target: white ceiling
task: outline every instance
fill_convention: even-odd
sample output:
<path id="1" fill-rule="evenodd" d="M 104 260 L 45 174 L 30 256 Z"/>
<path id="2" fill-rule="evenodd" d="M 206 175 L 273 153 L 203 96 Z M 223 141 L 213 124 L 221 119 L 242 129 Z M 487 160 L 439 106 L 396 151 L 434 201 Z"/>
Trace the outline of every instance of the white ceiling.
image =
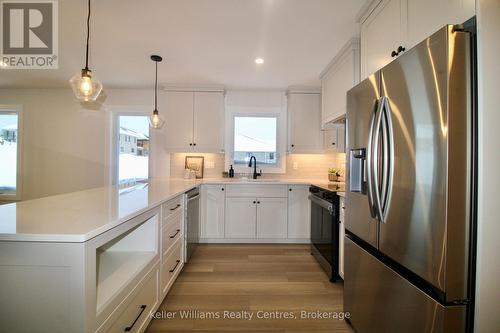
<path id="1" fill-rule="evenodd" d="M 93 0 L 92 22 L 91 69 L 107 88 L 144 88 L 153 86 L 154 65 L 149 56 L 154 53 L 163 56 L 164 60 L 160 65 L 159 82 L 170 85 L 188 86 L 223 85 L 229 88 L 280 89 L 290 86 L 319 86 L 318 75 L 346 42 L 359 32 L 354 17 L 363 4 L 363 0 L 98 0 Z M 83 67 L 84 55 L 86 0 L 59 0 L 59 70 L 0 70 L 0 87 L 66 87 L 68 79 Z M 256 57 L 264 57 L 265 63 L 259 66 L 253 62 Z"/>

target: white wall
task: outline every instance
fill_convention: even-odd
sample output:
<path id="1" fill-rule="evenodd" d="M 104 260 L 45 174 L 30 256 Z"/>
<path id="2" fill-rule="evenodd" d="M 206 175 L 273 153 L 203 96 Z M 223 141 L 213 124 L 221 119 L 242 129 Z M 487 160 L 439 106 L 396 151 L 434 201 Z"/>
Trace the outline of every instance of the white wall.
<path id="1" fill-rule="evenodd" d="M 500 0 L 477 0 L 478 38 L 479 130 L 479 148 L 478 231 L 476 301 L 475 332 L 486 333 L 495 333 L 500 331 L 500 317 L 498 313 L 500 306 L 500 261 L 498 257 L 500 252 L 500 215 L 498 211 L 500 183 L 500 108 L 499 104 L 500 76 Z"/>
<path id="2" fill-rule="evenodd" d="M 104 105 L 93 105 L 84 107 L 76 101 L 70 89 L 0 89 L 0 105 L 23 105 L 23 132 L 22 199 L 25 200 L 102 186 L 110 182 L 110 151 L 109 146 L 111 142 L 111 109 L 125 109 L 151 112 L 152 104 L 152 92 L 148 90 L 110 90 L 105 93 Z M 168 155 L 152 153 L 163 158 L 152 161 L 152 176 L 164 177 L 169 175 L 169 164 Z M 162 151 L 157 145 L 152 144 L 151 151 Z M 152 142 L 156 139 L 153 133 Z M 162 140 L 158 137 L 157 142 Z"/>

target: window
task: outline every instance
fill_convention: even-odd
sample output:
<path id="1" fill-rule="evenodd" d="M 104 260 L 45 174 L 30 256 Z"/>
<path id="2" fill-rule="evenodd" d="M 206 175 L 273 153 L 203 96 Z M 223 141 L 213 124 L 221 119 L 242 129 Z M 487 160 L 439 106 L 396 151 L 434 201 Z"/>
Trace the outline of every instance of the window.
<path id="1" fill-rule="evenodd" d="M 19 177 L 18 179 L 20 166 L 19 163 L 20 158 L 20 115 L 19 110 L 11 109 L 0 109 L 0 196 L 4 199 L 19 199 Z"/>
<path id="2" fill-rule="evenodd" d="M 118 141 L 118 183 L 121 185 L 147 180 L 149 177 L 149 124 L 147 116 L 125 115 L 118 115 L 117 127 L 119 128 Z"/>
<path id="3" fill-rule="evenodd" d="M 250 157 L 255 156 L 258 164 L 272 167 L 277 165 L 277 123 L 278 119 L 274 116 L 234 116 L 234 156 L 233 163 L 236 165 L 248 164 Z"/>

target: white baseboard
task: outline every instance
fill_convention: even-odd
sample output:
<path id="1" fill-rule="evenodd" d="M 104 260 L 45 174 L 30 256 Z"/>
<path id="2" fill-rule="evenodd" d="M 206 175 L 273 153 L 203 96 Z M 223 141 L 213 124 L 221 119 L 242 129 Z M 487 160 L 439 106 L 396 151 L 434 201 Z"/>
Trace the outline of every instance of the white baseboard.
<path id="1" fill-rule="evenodd" d="M 220 244 L 229 243 L 254 244 L 261 244 L 265 243 L 276 244 L 310 244 L 310 239 L 296 238 L 298 239 L 248 239 L 238 238 L 230 239 L 226 238 L 222 239 L 218 238 L 200 238 L 199 243 L 216 243 Z"/>

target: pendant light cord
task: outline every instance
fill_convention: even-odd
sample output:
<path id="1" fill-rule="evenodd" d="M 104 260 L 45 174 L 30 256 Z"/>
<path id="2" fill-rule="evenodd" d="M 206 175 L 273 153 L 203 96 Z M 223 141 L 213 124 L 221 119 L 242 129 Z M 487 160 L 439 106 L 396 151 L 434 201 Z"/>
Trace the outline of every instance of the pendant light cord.
<path id="1" fill-rule="evenodd" d="M 88 0 L 88 9 L 87 24 L 87 28 L 86 47 L 86 57 L 85 70 L 88 70 L 89 56 L 89 46 L 90 28 L 91 9 L 91 0 Z"/>
<path id="2" fill-rule="evenodd" d="M 157 81 L 158 65 L 158 61 L 155 61 L 155 111 L 157 111 Z"/>

